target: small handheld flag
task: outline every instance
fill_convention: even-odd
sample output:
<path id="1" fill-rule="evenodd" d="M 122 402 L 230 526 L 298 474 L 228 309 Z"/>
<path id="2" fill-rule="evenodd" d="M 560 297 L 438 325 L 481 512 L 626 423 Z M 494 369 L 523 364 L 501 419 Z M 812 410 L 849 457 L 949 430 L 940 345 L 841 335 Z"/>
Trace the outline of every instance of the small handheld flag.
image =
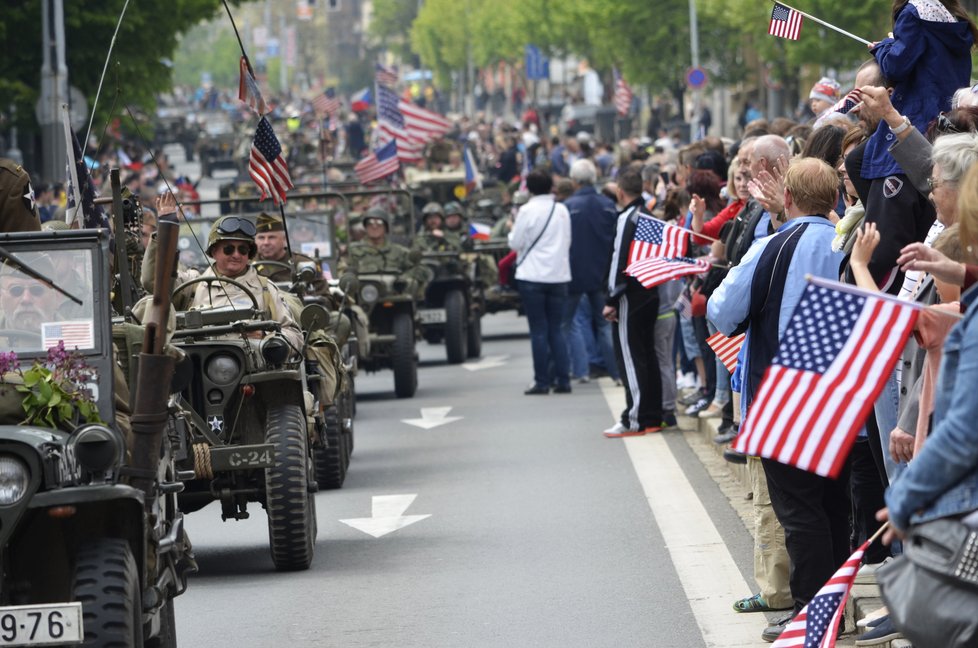
<path id="1" fill-rule="evenodd" d="M 738 356 L 743 345 L 746 334 L 740 334 L 733 337 L 728 337 L 719 332 L 712 335 L 706 339 L 707 344 L 712 348 L 716 355 L 732 375 L 736 369 Z"/>
<path id="2" fill-rule="evenodd" d="M 650 257 L 633 263 L 626 267 L 625 273 L 637 279 L 647 290 L 671 280 L 690 275 L 701 274 L 708 272 L 711 264 L 704 258 L 693 259 L 685 257 L 671 258 Z"/>
<path id="3" fill-rule="evenodd" d="M 801 14 L 795 10 L 776 2 L 772 11 L 768 34 L 793 40 L 798 40 L 803 19 Z"/>
<path id="4" fill-rule="evenodd" d="M 651 217 L 641 216 L 637 221 L 634 237 L 630 247 L 628 263 L 630 265 L 645 258 L 654 257 L 667 258 L 682 257 L 686 255 L 688 239 L 685 231 L 681 228 Z"/>

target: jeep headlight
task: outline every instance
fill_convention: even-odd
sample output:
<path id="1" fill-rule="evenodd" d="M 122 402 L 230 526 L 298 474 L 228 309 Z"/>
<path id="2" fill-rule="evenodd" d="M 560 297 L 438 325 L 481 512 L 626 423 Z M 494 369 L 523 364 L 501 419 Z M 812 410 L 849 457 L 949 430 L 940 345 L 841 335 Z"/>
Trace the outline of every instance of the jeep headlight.
<path id="1" fill-rule="evenodd" d="M 75 430 L 69 439 L 68 445 L 76 460 L 79 467 L 93 475 L 103 473 L 121 464 L 125 448 L 125 442 L 121 434 L 110 427 L 98 424 L 89 424 Z"/>
<path id="2" fill-rule="evenodd" d="M 12 455 L 0 455 L 0 505 L 7 506 L 17 503 L 26 493 L 30 479 L 28 467 L 22 460 Z"/>
<path id="3" fill-rule="evenodd" d="M 379 290 L 374 284 L 365 284 L 360 291 L 360 296 L 364 303 L 369 304 L 376 302 L 379 297 Z"/>
<path id="4" fill-rule="evenodd" d="M 230 355 L 224 354 L 220 354 L 211 357 L 207 362 L 205 368 L 205 372 L 208 378 L 213 382 L 220 385 L 227 385 L 232 383 L 238 378 L 241 368 L 237 359 Z"/>

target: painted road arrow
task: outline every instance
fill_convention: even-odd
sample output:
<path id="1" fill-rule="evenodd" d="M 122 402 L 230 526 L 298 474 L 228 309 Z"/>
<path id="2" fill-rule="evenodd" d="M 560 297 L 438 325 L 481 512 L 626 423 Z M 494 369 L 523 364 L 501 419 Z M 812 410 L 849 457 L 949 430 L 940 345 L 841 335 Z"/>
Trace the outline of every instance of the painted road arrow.
<path id="1" fill-rule="evenodd" d="M 435 407 L 431 408 L 421 408 L 421 418 L 407 419 L 403 419 L 402 422 L 424 429 L 431 429 L 449 423 L 460 420 L 465 417 L 458 416 L 450 417 L 447 415 L 452 409 L 452 407 Z"/>
<path id="2" fill-rule="evenodd" d="M 470 371 L 479 371 L 487 369 L 496 368 L 505 365 L 509 357 L 508 355 L 502 355 L 500 356 L 488 356 L 476 362 L 469 362 L 462 364 L 462 367 Z"/>
<path id="3" fill-rule="evenodd" d="M 418 515 L 403 515 L 406 510 L 416 498 L 417 494 L 405 494 L 401 495 L 372 496 L 372 515 L 368 518 L 345 519 L 339 521 L 351 527 L 374 537 L 378 538 L 432 516 L 430 514 Z"/>

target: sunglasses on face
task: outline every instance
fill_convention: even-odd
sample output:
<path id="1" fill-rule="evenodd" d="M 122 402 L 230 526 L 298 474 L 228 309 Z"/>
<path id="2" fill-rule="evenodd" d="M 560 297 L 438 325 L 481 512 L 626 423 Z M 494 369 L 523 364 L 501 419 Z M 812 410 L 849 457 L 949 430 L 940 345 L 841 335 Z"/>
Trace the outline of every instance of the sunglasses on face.
<path id="1" fill-rule="evenodd" d="M 256 224 L 249 219 L 237 217 L 228 217 L 223 220 L 217 228 L 220 233 L 226 234 L 241 233 L 247 236 L 256 236 Z"/>
<path id="2" fill-rule="evenodd" d="M 383 221 L 377 220 L 369 220 L 365 222 L 365 226 L 371 226 L 375 225 L 379 226 L 383 226 Z"/>
<path id="3" fill-rule="evenodd" d="M 30 292 L 31 295 L 35 297 L 39 297 L 45 293 L 46 289 L 44 286 L 38 285 L 33 285 L 27 286 L 16 284 L 8 287 L 7 290 L 8 294 L 15 298 L 19 298 L 24 294 L 25 290 Z"/>
<path id="4" fill-rule="evenodd" d="M 222 252 L 227 256 L 231 256 L 237 251 L 240 255 L 247 256 L 250 254 L 251 246 L 247 244 L 227 244 L 222 247 Z"/>

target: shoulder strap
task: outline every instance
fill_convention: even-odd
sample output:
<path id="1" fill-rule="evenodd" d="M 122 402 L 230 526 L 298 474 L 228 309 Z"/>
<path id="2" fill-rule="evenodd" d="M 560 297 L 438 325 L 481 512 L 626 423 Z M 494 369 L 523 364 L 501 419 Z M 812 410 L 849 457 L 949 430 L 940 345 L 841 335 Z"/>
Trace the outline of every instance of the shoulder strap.
<path id="1" fill-rule="evenodd" d="M 557 200 L 554 200 L 543 229 L 540 232 L 531 244 L 522 258 L 515 264 L 514 269 L 518 267 L 529 255 L 546 230 L 553 215 L 556 205 Z"/>

